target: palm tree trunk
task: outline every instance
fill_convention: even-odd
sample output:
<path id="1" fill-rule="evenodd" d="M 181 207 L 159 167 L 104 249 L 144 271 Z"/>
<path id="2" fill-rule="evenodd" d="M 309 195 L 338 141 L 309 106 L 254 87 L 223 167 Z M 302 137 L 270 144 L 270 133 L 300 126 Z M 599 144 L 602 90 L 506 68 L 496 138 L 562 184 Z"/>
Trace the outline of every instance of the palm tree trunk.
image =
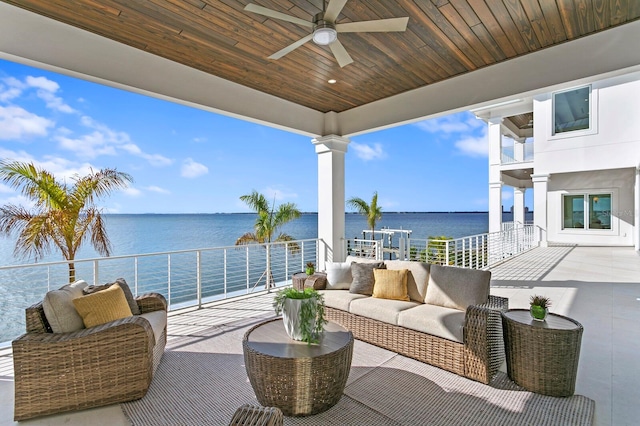
<path id="1" fill-rule="evenodd" d="M 68 263 L 69 273 L 69 282 L 72 283 L 76 281 L 75 266 L 74 262 L 70 262 Z"/>

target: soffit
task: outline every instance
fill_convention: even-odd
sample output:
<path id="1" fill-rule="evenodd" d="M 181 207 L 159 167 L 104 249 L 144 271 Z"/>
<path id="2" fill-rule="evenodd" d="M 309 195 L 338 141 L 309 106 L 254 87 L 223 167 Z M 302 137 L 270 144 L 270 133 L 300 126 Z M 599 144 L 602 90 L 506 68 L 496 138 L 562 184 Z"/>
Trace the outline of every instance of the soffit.
<path id="1" fill-rule="evenodd" d="M 640 17 L 640 1 L 594 0 L 409 0 L 387 1 L 349 0 L 337 19 L 338 23 L 406 16 L 410 17 L 407 31 L 403 33 L 340 33 L 339 38 L 355 62 L 340 69 L 328 49 L 309 43 L 277 61 L 267 60 L 269 55 L 309 33 L 308 28 L 243 11 L 250 0 L 1 0 L 8 3 L 200 71 L 322 113 L 346 111 L 488 67 L 636 20 Z M 322 8 L 320 0 L 253 0 L 257 4 L 308 20 Z M 334 85 L 327 84 L 330 77 L 339 81 Z"/>

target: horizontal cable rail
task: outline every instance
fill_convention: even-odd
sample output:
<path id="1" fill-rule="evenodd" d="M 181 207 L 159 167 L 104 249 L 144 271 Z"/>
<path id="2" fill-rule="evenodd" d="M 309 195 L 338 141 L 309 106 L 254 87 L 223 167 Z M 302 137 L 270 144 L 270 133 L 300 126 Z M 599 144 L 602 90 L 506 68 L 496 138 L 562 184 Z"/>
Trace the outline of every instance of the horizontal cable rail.
<path id="1" fill-rule="evenodd" d="M 307 262 L 318 262 L 320 250 L 325 250 L 324 242 L 318 238 L 279 243 L 259 244 L 174 251 L 74 260 L 75 277 L 93 285 L 112 282 L 117 278 L 125 278 L 135 296 L 149 292 L 162 293 L 167 299 L 170 310 L 194 306 L 201 307 L 203 303 L 248 294 L 252 292 L 291 284 L 291 275 L 304 270 Z M 69 269 L 67 261 L 0 266 L 0 311 L 4 315 L 0 328 L 0 346 L 25 332 L 25 308 L 42 300 L 47 291 L 59 288 L 69 281 Z"/>
<path id="2" fill-rule="evenodd" d="M 413 238 L 402 241 L 395 255 L 389 258 L 410 260 L 436 264 L 478 269 L 485 269 L 505 260 L 538 246 L 538 236 L 534 225 L 513 224 L 499 232 L 481 234 L 454 239 L 417 239 Z M 353 256 L 368 257 L 383 259 L 382 253 L 378 252 L 376 256 L 372 256 L 373 249 L 366 249 L 374 246 L 375 241 L 365 240 L 347 240 L 347 253 Z M 370 245 L 362 247 L 363 241 Z"/>

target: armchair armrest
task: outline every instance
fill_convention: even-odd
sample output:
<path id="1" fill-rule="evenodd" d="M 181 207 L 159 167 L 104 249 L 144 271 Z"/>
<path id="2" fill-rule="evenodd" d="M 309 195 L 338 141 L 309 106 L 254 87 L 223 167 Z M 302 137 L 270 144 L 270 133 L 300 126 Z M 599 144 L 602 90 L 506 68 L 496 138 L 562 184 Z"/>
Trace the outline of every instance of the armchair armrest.
<path id="1" fill-rule="evenodd" d="M 504 343 L 502 333 L 501 312 L 508 310 L 508 299 L 496 296 L 489 296 L 489 300 L 483 304 L 469 306 L 466 311 L 464 333 L 465 359 L 465 375 L 487 384 L 497 372 L 505 358 L 504 351 Z"/>
<path id="2" fill-rule="evenodd" d="M 152 292 L 150 293 L 146 293 L 136 297 L 136 301 L 140 309 L 141 313 L 145 313 L 160 310 L 167 310 L 168 305 L 166 299 L 163 295 L 159 293 Z"/>

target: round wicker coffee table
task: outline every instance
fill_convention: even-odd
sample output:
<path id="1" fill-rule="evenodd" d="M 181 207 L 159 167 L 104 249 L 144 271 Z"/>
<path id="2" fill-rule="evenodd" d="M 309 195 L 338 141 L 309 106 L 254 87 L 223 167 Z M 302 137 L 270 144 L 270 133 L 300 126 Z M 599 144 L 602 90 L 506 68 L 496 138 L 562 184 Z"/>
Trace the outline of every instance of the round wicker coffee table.
<path id="1" fill-rule="evenodd" d="M 502 313 L 502 318 L 508 375 L 515 383 L 533 392 L 551 396 L 564 397 L 573 395 L 575 387 L 583 328 L 581 324 L 570 318 L 555 314 L 548 314 L 546 321 L 537 321 L 532 319 L 528 310 L 520 309 L 514 309 Z"/>
<path id="2" fill-rule="evenodd" d="M 316 414 L 328 409 L 337 403 L 342 396 L 350 370 L 354 342 L 352 333 L 335 323 L 328 323 L 325 327 L 325 333 L 319 344 L 309 344 L 290 339 L 285 331 L 281 318 L 259 324 L 247 331 L 243 339 L 243 348 L 245 364 L 249 379 L 258 400 L 264 406 L 279 407 L 285 416 L 303 416 Z"/>

